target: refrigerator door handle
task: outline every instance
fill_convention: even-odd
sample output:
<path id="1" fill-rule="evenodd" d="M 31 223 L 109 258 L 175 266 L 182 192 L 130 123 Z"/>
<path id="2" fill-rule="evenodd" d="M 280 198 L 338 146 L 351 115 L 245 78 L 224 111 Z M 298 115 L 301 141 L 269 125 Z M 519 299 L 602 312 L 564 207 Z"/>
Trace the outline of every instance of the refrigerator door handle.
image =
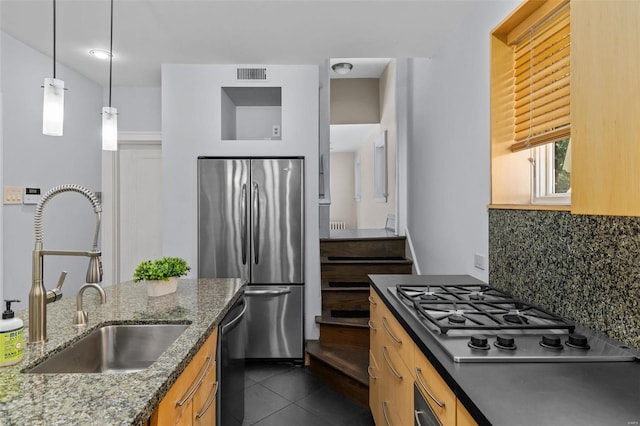
<path id="1" fill-rule="evenodd" d="M 246 290 L 245 292 L 245 296 L 275 296 L 287 294 L 291 293 L 291 290 L 287 289 L 281 289 L 279 290 Z"/>
<path id="2" fill-rule="evenodd" d="M 253 212 L 254 216 L 253 225 L 253 241 L 254 263 L 257 264 L 259 263 L 259 249 L 260 217 L 260 209 L 259 190 L 259 186 L 255 181 L 253 184 L 254 191 L 253 202 Z"/>
<path id="3" fill-rule="evenodd" d="M 241 228 L 242 250 L 242 263 L 245 264 L 247 263 L 247 191 L 246 184 L 242 185 L 241 200 L 242 223 Z"/>

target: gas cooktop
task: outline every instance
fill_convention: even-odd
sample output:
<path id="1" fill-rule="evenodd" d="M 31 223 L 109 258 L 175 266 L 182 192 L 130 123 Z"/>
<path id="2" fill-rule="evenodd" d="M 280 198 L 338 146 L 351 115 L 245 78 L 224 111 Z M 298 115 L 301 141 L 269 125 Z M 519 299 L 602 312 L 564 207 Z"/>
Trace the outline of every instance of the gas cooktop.
<path id="1" fill-rule="evenodd" d="M 391 295 L 402 303 L 404 308 L 417 318 L 455 362 L 594 362 L 633 361 L 637 359 L 628 347 L 612 344 L 608 339 L 541 308 L 523 301 L 488 285 L 470 284 L 440 284 L 436 285 L 399 285 L 387 288 Z"/>

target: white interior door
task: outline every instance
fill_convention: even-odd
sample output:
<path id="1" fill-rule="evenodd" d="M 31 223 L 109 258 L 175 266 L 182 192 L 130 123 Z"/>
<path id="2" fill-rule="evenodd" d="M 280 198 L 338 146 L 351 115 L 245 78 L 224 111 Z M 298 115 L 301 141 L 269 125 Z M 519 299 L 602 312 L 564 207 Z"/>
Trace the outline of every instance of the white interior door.
<path id="1" fill-rule="evenodd" d="M 137 265 L 144 260 L 148 260 L 162 256 L 162 195 L 161 146 L 159 141 L 139 143 L 122 143 L 119 147 L 118 185 L 119 189 L 119 230 L 118 234 L 119 244 L 119 269 L 120 281 L 129 281 Z"/>

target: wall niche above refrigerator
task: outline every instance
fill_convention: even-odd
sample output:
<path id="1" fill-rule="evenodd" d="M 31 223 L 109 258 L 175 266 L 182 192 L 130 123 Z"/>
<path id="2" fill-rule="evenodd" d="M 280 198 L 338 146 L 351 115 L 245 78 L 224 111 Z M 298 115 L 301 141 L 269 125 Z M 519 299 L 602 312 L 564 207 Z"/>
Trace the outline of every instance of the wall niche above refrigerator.
<path id="1" fill-rule="evenodd" d="M 282 87 L 221 87 L 221 140 L 281 140 L 282 102 Z"/>

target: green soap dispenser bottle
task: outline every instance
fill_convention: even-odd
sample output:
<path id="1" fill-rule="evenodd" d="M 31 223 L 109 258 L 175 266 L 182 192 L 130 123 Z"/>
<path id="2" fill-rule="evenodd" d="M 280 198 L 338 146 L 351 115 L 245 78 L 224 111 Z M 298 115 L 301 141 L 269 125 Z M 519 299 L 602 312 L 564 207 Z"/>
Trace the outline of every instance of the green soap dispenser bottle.
<path id="1" fill-rule="evenodd" d="M 15 318 L 15 314 L 11 309 L 11 303 L 20 301 L 18 300 L 5 300 L 6 305 L 6 309 L 2 314 L 2 319 L 0 322 L 0 367 L 15 364 L 21 361 L 24 353 L 24 345 L 23 332 L 24 328 L 23 321 L 19 318 Z"/>

